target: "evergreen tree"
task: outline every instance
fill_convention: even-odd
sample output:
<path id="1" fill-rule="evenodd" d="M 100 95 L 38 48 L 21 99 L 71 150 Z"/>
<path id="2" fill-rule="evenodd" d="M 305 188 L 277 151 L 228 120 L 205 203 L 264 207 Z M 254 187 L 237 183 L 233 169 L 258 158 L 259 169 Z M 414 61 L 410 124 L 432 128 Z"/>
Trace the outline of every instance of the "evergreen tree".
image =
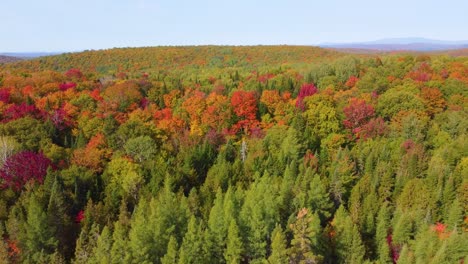
<path id="1" fill-rule="evenodd" d="M 0 221 L 0 263 L 10 264 L 10 260 L 8 252 L 8 247 L 3 238 L 4 237 L 4 233 L 3 222 Z"/>
<path id="2" fill-rule="evenodd" d="M 453 229 L 458 230 L 459 226 L 460 227 L 463 220 L 464 215 L 463 210 L 458 199 L 455 199 L 449 208 L 448 213 L 446 216 L 446 221 L 448 228 L 452 230 Z"/>
<path id="3" fill-rule="evenodd" d="M 391 262 L 390 255 L 390 250 L 387 239 L 388 235 L 388 232 L 390 228 L 390 214 L 387 202 L 380 209 L 377 218 L 377 225 L 376 230 L 375 241 L 377 249 L 378 257 L 380 263 L 387 263 Z"/>
<path id="4" fill-rule="evenodd" d="M 208 247 L 204 245 L 203 240 L 203 232 L 200 225 L 197 220 L 193 215 L 189 220 L 188 229 L 184 237 L 180 248 L 179 255 L 179 264 L 197 264 L 210 263 L 210 256 L 209 252 L 204 252 Z M 219 259 L 215 261 L 220 261 Z"/>
<path id="5" fill-rule="evenodd" d="M 47 215 L 45 211 L 40 204 L 36 195 L 32 194 L 30 197 L 27 212 L 27 219 L 25 227 L 26 233 L 25 251 L 24 256 L 26 256 L 25 262 L 39 262 L 42 257 L 54 253 L 57 247 L 58 242 L 54 235 L 55 231 L 55 226 L 49 226 Z"/>
<path id="6" fill-rule="evenodd" d="M 131 222 L 131 226 L 128 237 L 129 237 L 128 246 L 129 249 L 127 258 L 130 263 L 151 263 L 155 258 L 153 234 L 151 228 L 148 223 L 148 209 L 149 205 L 145 198 L 141 198 L 133 213 Z"/>
<path id="7" fill-rule="evenodd" d="M 178 256 L 178 249 L 177 240 L 172 236 L 171 235 L 169 242 L 167 251 L 163 258 L 161 258 L 161 264 L 177 264 Z"/>
<path id="8" fill-rule="evenodd" d="M 226 224 L 225 215 L 223 206 L 224 202 L 224 197 L 220 188 L 218 190 L 215 201 L 210 213 L 208 221 L 207 238 L 207 243 L 205 246 L 209 248 L 209 253 L 210 251 L 212 261 L 218 261 L 222 262 L 223 258 L 223 253 L 226 246 L 226 240 L 228 228 Z"/>
<path id="9" fill-rule="evenodd" d="M 268 259 L 268 263 L 274 264 L 275 263 L 288 263 L 289 257 L 288 259 L 288 254 L 286 237 L 281 226 L 277 224 L 271 235 L 272 239 L 271 246 L 271 253 Z"/>
<path id="10" fill-rule="evenodd" d="M 125 252 L 128 252 L 128 234 L 130 223 L 130 221 L 126 205 L 123 201 L 120 207 L 119 219 L 115 222 L 114 226 L 114 230 L 112 236 L 112 241 L 113 241 L 110 252 L 111 252 L 111 263 L 120 263 L 122 264 L 127 263 L 130 256 L 132 256 Z"/>
<path id="11" fill-rule="evenodd" d="M 102 264 L 110 264 L 111 262 L 111 252 L 112 240 L 112 236 L 107 226 L 105 226 L 102 231 L 98 238 L 96 243 L 96 247 L 94 248 L 92 257 L 90 258 L 89 263 Z"/>
<path id="12" fill-rule="evenodd" d="M 317 238 L 320 232 L 319 227 L 320 229 L 320 225 L 314 225 L 313 217 L 307 208 L 303 208 L 298 212 L 297 217 L 295 222 L 290 226 L 293 233 L 293 238 L 291 242 L 290 255 L 290 263 L 317 263 L 321 261 L 321 256 L 317 255 L 316 246 L 317 248 Z"/>
<path id="13" fill-rule="evenodd" d="M 332 224 L 334 227 L 336 234 L 334 238 L 335 244 L 335 252 L 339 263 L 362 263 L 364 260 L 365 249 L 362 243 L 362 239 L 357 226 L 352 222 L 351 218 L 348 213 L 341 205 L 336 213 Z"/>
<path id="14" fill-rule="evenodd" d="M 58 240 L 58 248 L 59 252 L 63 252 L 67 258 L 71 258 L 73 248 L 70 247 L 70 241 L 73 237 L 74 233 L 71 225 L 72 221 L 68 215 L 68 208 L 64 193 L 63 192 L 63 187 L 58 177 L 55 177 L 54 183 L 53 183 L 47 208 L 48 224 L 50 227 L 54 227 L 54 235 Z"/>
<path id="15" fill-rule="evenodd" d="M 404 244 L 397 259 L 394 259 L 395 263 L 397 261 L 398 264 L 410 264 L 414 263 L 414 258 L 413 253 L 409 248 L 408 244 Z"/>
<path id="16" fill-rule="evenodd" d="M 86 263 L 92 258 L 93 251 L 97 244 L 97 240 L 99 236 L 99 224 L 92 224 L 91 226 L 85 225 L 83 227 L 76 243 L 75 256 L 73 263 L 77 264 Z"/>
<path id="17" fill-rule="evenodd" d="M 241 262 L 242 260 L 243 248 L 243 244 L 239 233 L 239 229 L 234 219 L 231 219 L 229 227 L 226 242 L 226 248 L 224 254 L 224 256 L 226 263 L 231 264 L 237 264 Z"/>
<path id="18" fill-rule="evenodd" d="M 331 216 L 331 212 L 333 208 L 333 204 L 320 177 L 319 175 L 315 174 L 310 184 L 310 188 L 308 192 L 308 204 L 313 212 L 318 213 L 321 221 L 325 221 L 327 219 Z"/>

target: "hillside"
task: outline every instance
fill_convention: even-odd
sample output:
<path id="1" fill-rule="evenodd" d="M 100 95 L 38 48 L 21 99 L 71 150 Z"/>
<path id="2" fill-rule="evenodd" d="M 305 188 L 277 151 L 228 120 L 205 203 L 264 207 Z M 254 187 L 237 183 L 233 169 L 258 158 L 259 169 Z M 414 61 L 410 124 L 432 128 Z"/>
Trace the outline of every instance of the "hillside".
<path id="1" fill-rule="evenodd" d="M 20 58 L 9 56 L 0 55 L 0 64 L 5 63 L 9 63 L 19 61 L 23 59 Z"/>
<path id="2" fill-rule="evenodd" d="M 74 53 L 65 53 L 60 55 L 44 57 L 17 64 L 19 68 L 33 70 L 53 70 L 64 71 L 73 67 L 78 67 L 85 71 L 94 71 L 100 73 L 114 73 L 118 71 L 150 71 L 173 70 L 189 68 L 195 69 L 241 67 L 251 68 L 256 67 L 286 64 L 311 63 L 326 60 L 340 56 L 339 52 L 308 46 L 182 46 L 169 46 L 167 47 L 127 48 L 118 48 L 106 50 L 89 51 Z"/>
<path id="3" fill-rule="evenodd" d="M 364 42 L 348 43 L 324 43 L 319 45 L 322 47 L 328 48 L 343 49 L 363 50 L 386 51 L 417 51 L 422 52 L 455 50 L 468 48 L 468 41 L 445 41 L 421 38 L 392 38 L 390 39 L 385 39 L 373 41 Z"/>
<path id="4" fill-rule="evenodd" d="M 295 46 L 193 46 L 128 48 L 70 53 L 0 65 L 0 263 L 368 263 L 468 263 L 468 57 L 445 52 L 429 53 L 352 54 L 314 47 Z"/>

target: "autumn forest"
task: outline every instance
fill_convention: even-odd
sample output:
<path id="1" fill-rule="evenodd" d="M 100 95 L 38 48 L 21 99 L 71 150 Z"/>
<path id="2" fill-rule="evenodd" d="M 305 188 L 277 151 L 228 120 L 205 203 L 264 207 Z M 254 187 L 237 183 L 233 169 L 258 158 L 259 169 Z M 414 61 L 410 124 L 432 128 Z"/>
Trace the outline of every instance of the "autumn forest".
<path id="1" fill-rule="evenodd" d="M 169 46 L 165 47 L 121 48 L 63 54 L 0 64 L 0 263 L 159 263 L 163 264 L 246 263 L 468 263 L 468 51 L 438 52 L 349 53 L 309 46 Z"/>

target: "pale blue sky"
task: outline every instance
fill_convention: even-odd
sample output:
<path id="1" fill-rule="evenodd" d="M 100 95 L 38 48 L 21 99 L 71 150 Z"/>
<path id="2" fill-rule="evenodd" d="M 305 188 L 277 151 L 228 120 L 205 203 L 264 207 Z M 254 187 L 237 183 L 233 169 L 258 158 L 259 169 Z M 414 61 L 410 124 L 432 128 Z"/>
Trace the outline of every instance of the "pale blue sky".
<path id="1" fill-rule="evenodd" d="M 285 1 L 245 0 L 230 1 L 216 0 L 81 0 L 0 0 L 0 52 L 51 51 L 72 51 L 133 46 L 223 44 L 232 45 L 282 44 L 309 45 L 327 42 L 354 42 L 399 37 L 421 37 L 446 40 L 468 40 L 468 0 L 353 0 L 327 0 L 319 1 L 289 0 Z"/>

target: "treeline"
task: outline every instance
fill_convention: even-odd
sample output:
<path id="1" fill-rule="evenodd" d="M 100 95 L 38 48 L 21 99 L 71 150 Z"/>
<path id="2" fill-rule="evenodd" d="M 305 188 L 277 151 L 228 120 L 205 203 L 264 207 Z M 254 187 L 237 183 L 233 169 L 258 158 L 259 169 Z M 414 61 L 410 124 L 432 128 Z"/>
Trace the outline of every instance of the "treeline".
<path id="1" fill-rule="evenodd" d="M 467 128 L 468 59 L 439 55 L 420 55 L 352 56 L 315 48 L 282 46 L 278 47 L 178 47 L 106 50 L 64 55 L 5 65 L 0 70 L 0 263 L 434 263 L 462 263 L 468 261 L 468 157 Z"/>

